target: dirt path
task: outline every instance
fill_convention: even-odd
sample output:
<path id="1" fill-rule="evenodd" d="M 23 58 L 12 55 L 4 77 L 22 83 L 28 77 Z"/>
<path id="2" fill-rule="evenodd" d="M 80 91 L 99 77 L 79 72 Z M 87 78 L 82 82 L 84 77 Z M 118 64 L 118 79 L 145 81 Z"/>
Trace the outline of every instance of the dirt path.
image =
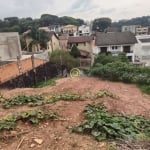
<path id="1" fill-rule="evenodd" d="M 96 92 L 101 89 L 106 89 L 110 91 L 119 97 L 119 99 L 105 98 L 97 100 L 93 100 L 77 101 L 70 102 L 64 101 L 59 101 L 51 105 L 39 106 L 43 108 L 56 111 L 57 113 L 61 115 L 60 118 L 65 120 L 50 121 L 44 122 L 37 126 L 31 126 L 27 124 L 20 122 L 17 127 L 17 131 L 29 131 L 28 133 L 18 137 L 8 140 L 0 141 L 0 150 L 15 150 L 19 143 L 23 137 L 23 141 L 20 146 L 20 150 L 31 150 L 29 149 L 36 150 L 106 150 L 106 143 L 96 142 L 92 137 L 83 135 L 74 134 L 69 132 L 68 127 L 76 125 L 83 120 L 82 112 L 85 106 L 90 103 L 103 101 L 107 108 L 113 111 L 118 111 L 123 113 L 134 114 L 140 114 L 150 118 L 150 96 L 142 94 L 138 88 L 134 85 L 106 81 L 102 81 L 95 78 L 91 78 L 85 77 L 83 78 L 76 78 L 74 79 L 66 78 L 58 80 L 56 86 L 52 87 L 46 87 L 39 89 L 24 89 L 4 90 L 0 90 L 4 96 L 11 97 L 20 93 L 33 94 L 51 93 L 58 92 L 62 92 L 66 91 L 84 93 L 91 94 Z M 23 106 L 18 108 L 18 107 L 7 110 L 0 108 L 0 118 L 6 115 L 15 111 L 20 111 L 29 109 L 33 109 L 26 106 Z M 38 144 L 34 141 L 35 137 L 37 139 L 42 139 L 42 144 Z"/>

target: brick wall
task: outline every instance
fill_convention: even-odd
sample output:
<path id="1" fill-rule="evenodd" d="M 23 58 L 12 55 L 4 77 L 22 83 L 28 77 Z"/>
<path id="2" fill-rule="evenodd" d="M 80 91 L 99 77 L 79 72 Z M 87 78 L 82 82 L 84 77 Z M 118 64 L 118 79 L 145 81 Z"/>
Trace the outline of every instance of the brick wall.
<path id="1" fill-rule="evenodd" d="M 0 66 L 0 83 L 6 82 L 6 81 L 16 77 L 20 74 L 19 73 L 17 62 L 14 62 Z M 26 58 L 28 59 L 21 60 L 22 69 L 22 73 L 24 73 L 30 70 L 32 70 L 32 63 L 31 58 Z M 43 60 L 35 58 L 34 61 L 35 67 L 39 66 L 44 63 Z"/>

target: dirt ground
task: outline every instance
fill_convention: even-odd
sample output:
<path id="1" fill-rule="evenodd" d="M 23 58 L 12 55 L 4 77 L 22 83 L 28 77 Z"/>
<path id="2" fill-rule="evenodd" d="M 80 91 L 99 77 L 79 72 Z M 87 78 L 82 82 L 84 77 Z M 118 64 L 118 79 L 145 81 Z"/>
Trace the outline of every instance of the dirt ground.
<path id="1" fill-rule="evenodd" d="M 63 92 L 75 92 L 82 93 L 90 95 L 102 89 L 106 89 L 110 91 L 119 97 L 118 99 L 114 99 L 106 97 L 95 101 L 95 100 L 86 99 L 85 101 L 73 101 L 69 102 L 65 101 L 59 101 L 55 103 L 43 106 L 39 106 L 43 109 L 47 109 L 52 110 L 56 112 L 61 116 L 59 120 L 43 122 L 37 126 L 33 126 L 20 122 L 15 131 L 8 132 L 7 135 L 15 135 L 21 133 L 23 134 L 9 138 L 7 136 L 6 139 L 1 139 L 6 133 L 1 133 L 0 137 L 0 150 L 26 150 L 30 149 L 35 150 L 107 150 L 107 142 L 99 142 L 95 141 L 92 137 L 85 135 L 81 135 L 69 132 L 69 127 L 76 125 L 82 122 L 84 118 L 83 117 L 82 112 L 85 106 L 90 103 L 94 102 L 98 102 L 102 101 L 109 110 L 112 111 L 130 114 L 135 115 L 142 115 L 150 119 L 150 96 L 142 93 L 140 91 L 136 86 L 132 84 L 128 84 L 106 81 L 102 81 L 96 78 L 84 77 L 80 78 L 66 78 L 57 80 L 56 86 L 51 87 L 47 87 L 36 89 L 29 88 L 21 89 L 6 90 L 1 89 L 0 92 L 6 97 L 11 97 L 22 93 L 27 94 L 37 94 Z M 1 118 L 15 111 L 21 111 L 31 109 L 30 107 L 25 106 L 21 106 L 7 110 L 5 110 L 0 107 L 0 118 Z M 128 150 L 129 143 L 125 148 L 120 146 L 119 150 Z M 38 144 L 35 140 L 42 140 L 42 144 Z M 149 150 L 150 145 L 146 146 L 146 150 Z"/>

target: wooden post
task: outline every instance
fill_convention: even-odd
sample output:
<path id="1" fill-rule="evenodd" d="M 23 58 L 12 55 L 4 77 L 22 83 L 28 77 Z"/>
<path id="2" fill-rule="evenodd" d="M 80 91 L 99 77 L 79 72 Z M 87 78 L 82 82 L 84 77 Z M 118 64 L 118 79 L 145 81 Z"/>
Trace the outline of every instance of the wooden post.
<path id="1" fill-rule="evenodd" d="M 34 54 L 32 54 L 31 59 L 32 63 L 33 75 L 34 85 L 36 85 L 36 72 L 34 59 Z"/>

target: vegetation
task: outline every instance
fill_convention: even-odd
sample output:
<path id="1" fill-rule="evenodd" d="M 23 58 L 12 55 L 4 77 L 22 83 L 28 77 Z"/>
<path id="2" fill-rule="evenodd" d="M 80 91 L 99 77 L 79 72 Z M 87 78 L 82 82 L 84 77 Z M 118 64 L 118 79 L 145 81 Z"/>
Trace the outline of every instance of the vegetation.
<path id="1" fill-rule="evenodd" d="M 84 111 L 85 117 L 85 122 L 78 126 L 74 128 L 73 129 L 74 132 L 81 133 L 89 134 L 91 135 L 97 140 L 115 139 L 119 138 L 124 139 L 133 139 L 150 138 L 150 120 L 147 120 L 140 116 L 129 116 L 116 113 L 116 114 L 111 113 L 107 111 L 104 105 L 100 103 L 101 104 L 95 105 L 97 104 L 91 104 L 87 105 Z"/>
<path id="2" fill-rule="evenodd" d="M 74 58 L 78 58 L 80 56 L 80 52 L 76 45 L 73 45 L 72 49 L 71 47 L 70 56 L 71 54 Z"/>
<path id="3" fill-rule="evenodd" d="M 77 19 L 70 17 L 64 16 L 66 17 L 59 17 L 54 15 L 48 14 L 42 14 L 40 18 L 36 19 L 32 19 L 31 17 L 26 18 L 10 17 L 4 18 L 4 20 L 0 20 L 0 32 L 19 32 L 21 34 L 27 30 L 32 27 L 37 27 L 53 25 L 64 25 L 71 24 L 79 26 L 80 25 L 84 24 L 84 21 L 81 19 Z"/>
<path id="4" fill-rule="evenodd" d="M 29 95 L 31 96 L 23 95 L 20 95 L 16 96 L 11 99 L 7 99 L 4 101 L 2 103 L 3 108 L 7 109 L 14 106 L 19 106 L 27 104 L 30 106 L 35 106 L 44 104 L 44 98 L 42 96 L 38 95 Z"/>
<path id="5" fill-rule="evenodd" d="M 147 93 L 150 93 L 149 89 L 150 81 L 150 68 L 148 67 L 136 67 L 128 63 L 127 59 L 121 53 L 121 55 L 117 57 L 109 55 L 101 54 L 96 58 L 96 59 L 94 64 L 90 71 L 91 75 L 96 76 L 101 78 L 106 79 L 113 81 L 121 81 L 127 83 L 135 83 L 139 85 L 140 88 L 144 90 L 141 90 Z"/>
<path id="6" fill-rule="evenodd" d="M 8 116 L 7 116 L 0 120 L 0 131 L 3 130 L 10 130 L 15 128 L 17 124 L 18 121 L 28 122 L 35 125 L 44 120 L 53 119 L 57 118 L 57 114 L 53 112 L 46 112 L 42 110 L 27 110 L 29 111 L 17 112 L 12 114 Z"/>
<path id="7" fill-rule="evenodd" d="M 65 101 L 69 101 L 82 100 L 82 98 L 79 94 L 69 93 L 71 94 L 67 93 L 63 93 L 61 94 L 57 94 L 52 96 L 51 98 L 53 101 L 57 101 L 61 100 Z"/>
<path id="8" fill-rule="evenodd" d="M 99 90 L 95 95 L 95 97 L 96 99 L 106 97 L 104 96 L 108 97 L 115 98 L 113 99 L 119 98 L 111 92 L 107 90 L 103 89 L 105 90 Z"/>
<path id="9" fill-rule="evenodd" d="M 105 29 L 111 26 L 111 19 L 109 18 L 97 18 L 99 19 L 95 19 L 93 22 L 93 31 L 104 32 Z"/>
<path id="10" fill-rule="evenodd" d="M 68 52 L 61 50 L 57 50 L 53 51 L 53 52 L 49 54 L 50 58 L 50 62 L 55 63 L 59 65 L 64 66 L 69 70 L 71 70 L 73 68 L 78 67 L 80 66 L 80 62 L 78 58 L 75 58 L 70 55 L 69 52 Z"/>
<path id="11" fill-rule="evenodd" d="M 150 21 L 148 20 L 150 20 L 150 16 L 142 16 L 144 17 L 131 18 L 133 19 L 125 20 L 121 20 L 117 22 L 113 22 L 112 25 L 114 27 L 120 27 L 120 28 L 125 25 L 136 25 L 149 26 Z"/>
<path id="12" fill-rule="evenodd" d="M 34 87 L 35 88 L 41 88 L 47 86 L 52 86 L 56 85 L 56 80 L 59 78 L 53 78 L 51 79 L 37 83 Z"/>

